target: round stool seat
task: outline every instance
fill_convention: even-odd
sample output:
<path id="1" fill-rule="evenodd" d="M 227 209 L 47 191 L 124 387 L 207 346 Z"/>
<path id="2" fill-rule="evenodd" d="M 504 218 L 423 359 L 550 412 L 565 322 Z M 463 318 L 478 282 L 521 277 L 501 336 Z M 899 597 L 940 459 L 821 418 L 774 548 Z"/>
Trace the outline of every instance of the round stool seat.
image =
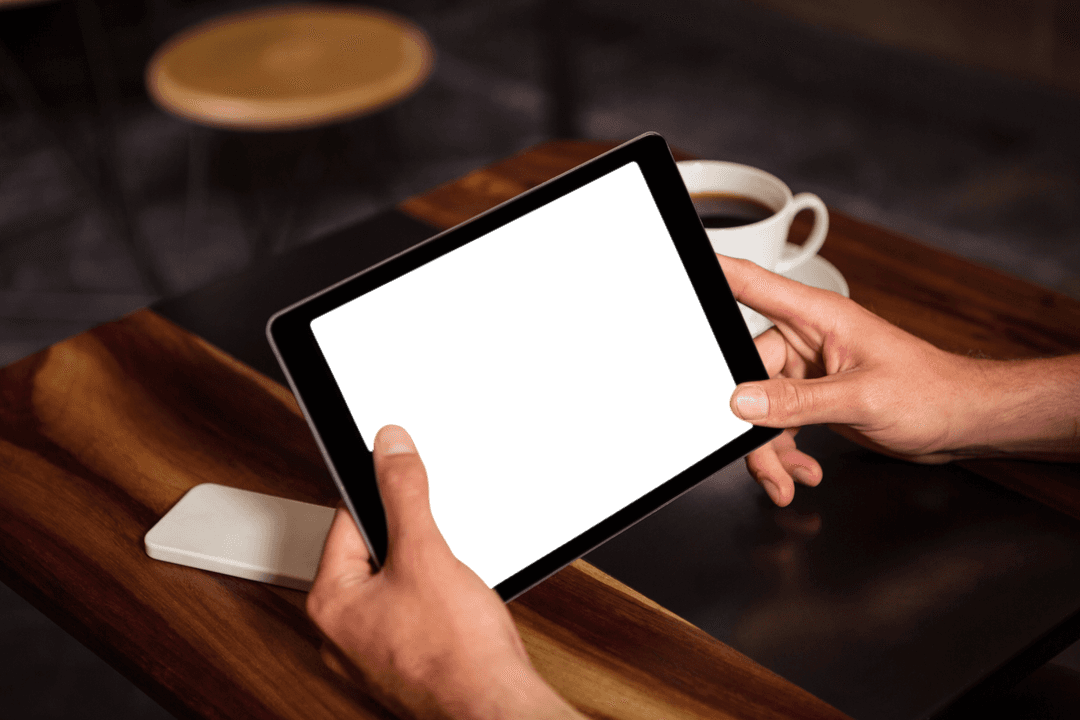
<path id="1" fill-rule="evenodd" d="M 390 13 L 364 8 L 305 5 L 268 8 L 229 15 L 195 26 L 174 37 L 155 54 L 147 67 L 146 80 L 151 97 L 166 110 L 196 123 L 236 129 L 269 130 L 309 127 L 368 113 L 401 99 L 419 87 L 431 71 L 434 53 L 425 34 L 413 24 Z"/>

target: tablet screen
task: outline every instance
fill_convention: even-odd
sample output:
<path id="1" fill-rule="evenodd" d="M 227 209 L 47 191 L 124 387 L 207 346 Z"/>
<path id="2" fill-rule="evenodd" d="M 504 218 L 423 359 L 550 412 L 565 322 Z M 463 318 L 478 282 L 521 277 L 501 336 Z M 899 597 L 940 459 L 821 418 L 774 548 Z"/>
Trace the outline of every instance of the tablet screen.
<path id="1" fill-rule="evenodd" d="M 728 402 L 736 383 L 639 165 L 632 161 L 480 237 L 310 320 L 310 329 L 364 442 L 369 446 L 380 426 L 397 423 L 410 432 L 428 469 L 432 514 L 453 552 L 492 587 L 544 557 L 743 434 L 752 426 L 731 414 Z"/>

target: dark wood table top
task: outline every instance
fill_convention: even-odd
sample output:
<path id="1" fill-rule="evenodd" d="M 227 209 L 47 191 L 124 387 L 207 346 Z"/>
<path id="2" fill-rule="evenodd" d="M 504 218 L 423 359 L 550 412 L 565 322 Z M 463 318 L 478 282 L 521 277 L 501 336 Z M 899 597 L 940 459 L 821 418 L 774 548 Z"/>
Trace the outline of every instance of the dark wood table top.
<path id="1" fill-rule="evenodd" d="M 247 358 L 242 344 L 262 335 L 261 303 L 277 303 L 252 296 L 242 333 L 210 323 L 198 335 L 178 325 L 201 302 L 228 301 L 230 292 L 267 293 L 257 269 L 183 300 L 141 311 L 89 331 L 0 370 L 0 578 L 180 718 L 319 718 L 388 717 L 386 712 L 323 668 L 317 634 L 303 611 L 303 593 L 150 560 L 143 551 L 143 535 L 190 487 L 212 482 L 328 505 L 336 503 L 336 492 L 293 398 L 255 352 Z M 590 717 L 844 718 L 845 714 L 584 561 L 578 561 L 509 605 L 537 668 L 554 686 Z M 1080 351 L 1080 303 L 937 251 L 835 212 L 823 255 L 846 275 L 853 298 L 892 321 L 945 348 L 1005 358 Z M 403 203 L 396 217 L 413 219 L 411 229 L 386 233 L 388 246 L 343 250 L 369 264 L 423 237 L 424 229 L 450 227 L 609 148 L 611 144 L 560 142 L 546 144 Z M 967 461 L 962 469 L 1018 490 L 1080 518 L 1080 494 L 1074 466 L 997 461 Z M 363 268 L 325 261 L 346 244 L 306 247 L 277 270 L 320 266 L 344 277 Z M 315 287 L 289 286 L 300 297 L 325 283 L 317 274 L 302 274 Z"/>

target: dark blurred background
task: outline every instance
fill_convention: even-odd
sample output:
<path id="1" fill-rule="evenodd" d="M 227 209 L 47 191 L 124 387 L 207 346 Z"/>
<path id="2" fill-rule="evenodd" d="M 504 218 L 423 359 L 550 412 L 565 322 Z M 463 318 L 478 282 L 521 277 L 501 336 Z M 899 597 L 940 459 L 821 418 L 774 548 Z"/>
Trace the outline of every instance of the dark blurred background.
<path id="1" fill-rule="evenodd" d="M 418 93 L 375 115 L 312 131 L 257 134 L 199 128 L 160 111 L 147 97 L 142 74 L 152 53 L 177 31 L 206 19 L 266 3 L 195 0 L 61 0 L 24 5 L 0 0 L 0 366 L 166 296 L 177 294 L 377 213 L 403 199 L 554 136 L 620 140 L 652 129 L 691 154 L 758 165 L 784 178 L 795 191 L 813 191 L 835 208 L 1080 299 L 1080 3 L 1075 0 L 924 0 L 893 2 L 882 0 L 669 0 L 651 3 L 609 0 L 402 0 L 374 4 L 410 18 L 429 34 L 437 55 L 434 73 Z M 0 716 L 16 718 L 168 717 L 155 704 L 11 592 L 0 585 Z"/>

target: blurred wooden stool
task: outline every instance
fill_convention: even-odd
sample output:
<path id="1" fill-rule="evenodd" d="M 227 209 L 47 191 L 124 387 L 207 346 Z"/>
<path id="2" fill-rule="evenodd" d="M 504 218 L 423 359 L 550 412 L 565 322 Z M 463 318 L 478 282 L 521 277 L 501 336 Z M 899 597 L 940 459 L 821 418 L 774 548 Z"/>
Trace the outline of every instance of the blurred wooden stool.
<path id="1" fill-rule="evenodd" d="M 170 40 L 151 58 L 145 75 L 151 97 L 164 109 L 198 124 L 242 130 L 274 130 L 310 127 L 367 114 L 401 100 L 423 84 L 433 65 L 433 50 L 424 32 L 404 19 L 382 11 L 357 7 L 301 5 L 266 8 L 233 14 L 195 26 Z"/>
<path id="2" fill-rule="evenodd" d="M 144 74 L 150 97 L 165 111 L 203 127 L 240 131 L 282 131 L 287 136 L 376 113 L 404 99 L 424 83 L 432 70 L 435 55 L 426 34 L 413 23 L 388 12 L 364 7 L 329 5 L 284 5 L 239 12 L 198 24 L 170 38 L 152 57 Z M 304 194 L 312 183 L 303 163 L 316 150 L 279 149 L 266 138 L 245 140 L 249 182 L 253 186 L 273 175 L 274 156 L 298 154 L 295 186 L 288 189 L 290 207 L 281 207 L 282 200 L 252 187 L 249 194 L 263 198 L 251 254 L 256 259 L 286 242 L 298 208 L 306 205 Z M 191 218 L 202 215 L 208 177 L 208 131 L 192 130 L 190 151 L 188 201 L 184 226 L 201 227 L 202 223 Z M 313 147 L 315 139 L 305 136 L 304 141 Z M 265 216 L 276 213 L 280 216 L 269 220 Z M 388 143 L 384 136 L 375 142 Z"/>

